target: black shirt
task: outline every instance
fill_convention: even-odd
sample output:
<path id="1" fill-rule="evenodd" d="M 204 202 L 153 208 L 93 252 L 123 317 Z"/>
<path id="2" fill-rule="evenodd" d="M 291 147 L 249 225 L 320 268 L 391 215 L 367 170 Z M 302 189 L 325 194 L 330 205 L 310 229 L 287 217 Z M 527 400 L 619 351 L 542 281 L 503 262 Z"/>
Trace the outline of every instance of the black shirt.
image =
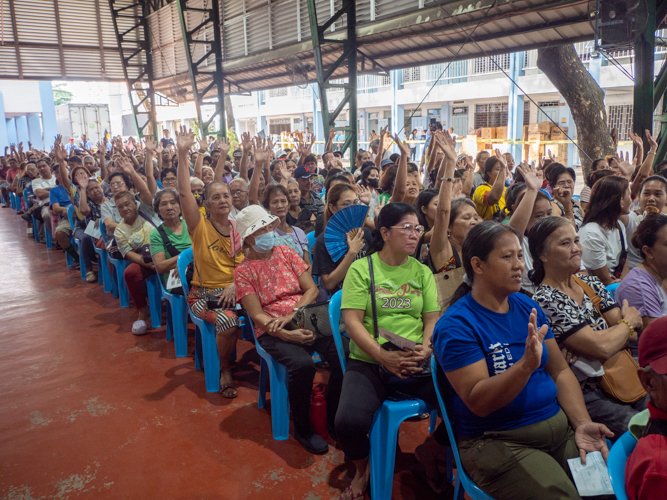
<path id="1" fill-rule="evenodd" d="M 160 139 L 160 143 L 163 148 L 167 148 L 169 146 L 174 146 L 175 144 L 172 138 L 168 138 L 164 137 Z"/>
<path id="2" fill-rule="evenodd" d="M 303 198 L 300 199 L 299 208 L 309 210 L 310 212 L 318 215 L 324 213 L 325 208 L 324 203 L 319 195 L 316 192 L 312 191 L 310 193 L 310 200 L 307 201 Z"/>
<path id="3" fill-rule="evenodd" d="M 313 275 L 320 276 L 324 274 L 329 274 L 333 272 L 343 260 L 344 256 L 340 258 L 337 262 L 333 261 L 326 247 L 324 236 L 324 232 L 317 237 L 316 242 L 313 248 L 312 256 L 313 264 Z M 369 229 L 364 227 L 364 232 L 365 244 L 363 250 L 357 254 L 355 260 L 364 257 L 372 240 L 372 233 Z M 327 290 L 332 294 L 341 289 L 343 284 L 342 280 L 333 289 Z"/>

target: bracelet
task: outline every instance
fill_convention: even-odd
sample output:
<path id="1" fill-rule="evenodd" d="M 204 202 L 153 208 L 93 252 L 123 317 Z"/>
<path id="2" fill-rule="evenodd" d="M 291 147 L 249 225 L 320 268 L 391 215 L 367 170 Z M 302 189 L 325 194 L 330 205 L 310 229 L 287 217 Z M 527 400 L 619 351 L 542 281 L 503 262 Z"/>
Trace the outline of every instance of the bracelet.
<path id="1" fill-rule="evenodd" d="M 622 323 L 626 325 L 629 328 L 630 332 L 629 337 L 633 335 L 635 331 L 634 327 L 627 321 L 624 319 L 620 319 L 617 324 L 621 324 Z"/>
<path id="2" fill-rule="evenodd" d="M 445 177 L 441 178 L 441 181 L 451 182 L 455 182 L 456 179 L 454 178 L 443 178 Z"/>

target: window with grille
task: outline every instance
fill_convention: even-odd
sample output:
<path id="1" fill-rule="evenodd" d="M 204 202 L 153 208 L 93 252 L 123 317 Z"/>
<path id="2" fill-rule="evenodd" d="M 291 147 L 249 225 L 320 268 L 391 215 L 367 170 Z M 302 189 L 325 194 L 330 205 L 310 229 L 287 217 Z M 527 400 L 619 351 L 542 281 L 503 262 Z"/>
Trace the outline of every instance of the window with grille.
<path id="1" fill-rule="evenodd" d="M 633 105 L 613 105 L 608 107 L 608 126 L 610 130 L 616 128 L 618 132 L 619 141 L 625 141 L 630 140 L 629 132 L 632 131 L 633 121 Z"/>
<path id="2" fill-rule="evenodd" d="M 407 117 L 421 117 L 422 115 L 422 110 L 420 109 L 406 109 L 403 114 Z"/>
<path id="3" fill-rule="evenodd" d="M 391 84 L 391 78 L 389 74 L 387 75 L 381 76 L 382 80 L 381 81 L 381 86 L 390 86 Z"/>
<path id="4" fill-rule="evenodd" d="M 270 118 L 269 121 L 269 135 L 280 135 L 281 132 L 291 132 L 291 118 Z"/>
<path id="5" fill-rule="evenodd" d="M 508 70 L 510 66 L 510 54 L 503 54 L 501 55 L 474 59 L 473 64 L 473 74 L 484 74 L 497 72 L 501 71 L 495 63 L 497 63 L 503 70 Z"/>
<path id="6" fill-rule="evenodd" d="M 507 126 L 508 118 L 508 103 L 492 103 L 490 104 L 479 104 L 475 106 L 474 125 L 475 129 L 481 128 L 492 127 Z"/>
<path id="7" fill-rule="evenodd" d="M 288 88 L 280 88 L 278 89 L 272 89 L 268 91 L 269 98 L 286 97 L 288 94 Z"/>
<path id="8" fill-rule="evenodd" d="M 421 69 L 419 66 L 414 68 L 409 68 L 403 69 L 403 83 L 417 82 L 421 81 Z"/>

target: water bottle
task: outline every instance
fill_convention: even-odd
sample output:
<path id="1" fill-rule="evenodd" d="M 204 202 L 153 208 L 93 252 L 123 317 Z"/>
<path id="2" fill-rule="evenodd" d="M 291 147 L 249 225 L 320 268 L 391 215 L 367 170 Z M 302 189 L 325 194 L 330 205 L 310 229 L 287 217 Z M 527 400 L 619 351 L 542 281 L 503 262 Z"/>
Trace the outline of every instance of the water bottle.
<path id="1" fill-rule="evenodd" d="M 326 385 L 322 384 L 317 384 L 312 390 L 311 396 L 310 415 L 310 420 L 313 430 L 324 439 L 328 437 L 327 414 L 327 408 L 325 394 Z"/>

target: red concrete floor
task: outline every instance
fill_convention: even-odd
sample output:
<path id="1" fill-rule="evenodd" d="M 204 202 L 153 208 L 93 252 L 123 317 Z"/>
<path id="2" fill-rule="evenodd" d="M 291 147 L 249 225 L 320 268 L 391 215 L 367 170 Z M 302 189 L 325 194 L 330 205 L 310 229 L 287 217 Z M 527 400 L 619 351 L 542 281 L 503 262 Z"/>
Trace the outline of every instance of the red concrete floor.
<path id="1" fill-rule="evenodd" d="M 269 411 L 257 409 L 259 359 L 251 344 L 239 340 L 236 376 L 240 385 L 238 399 L 228 400 L 205 391 L 203 371 L 195 371 L 193 357 L 175 358 L 173 344 L 165 340 L 165 326 L 139 338 L 130 334 L 135 312 L 124 308 L 100 287 L 81 280 L 79 272 L 66 267 L 64 254 L 26 238 L 26 223 L 10 209 L 0 209 L 0 496 L 9 500 L 85 498 L 162 499 L 258 499 L 335 500 L 350 480 L 351 467 L 343 461 L 343 453 L 332 445 L 325 456 L 312 456 L 293 440 L 273 441 Z M 394 483 L 394 498 L 429 500 L 436 496 L 411 470 L 415 464 L 414 449 L 427 436 L 427 422 L 405 422 L 401 428 Z M 190 325 L 189 354 L 194 350 L 194 326 Z"/>

